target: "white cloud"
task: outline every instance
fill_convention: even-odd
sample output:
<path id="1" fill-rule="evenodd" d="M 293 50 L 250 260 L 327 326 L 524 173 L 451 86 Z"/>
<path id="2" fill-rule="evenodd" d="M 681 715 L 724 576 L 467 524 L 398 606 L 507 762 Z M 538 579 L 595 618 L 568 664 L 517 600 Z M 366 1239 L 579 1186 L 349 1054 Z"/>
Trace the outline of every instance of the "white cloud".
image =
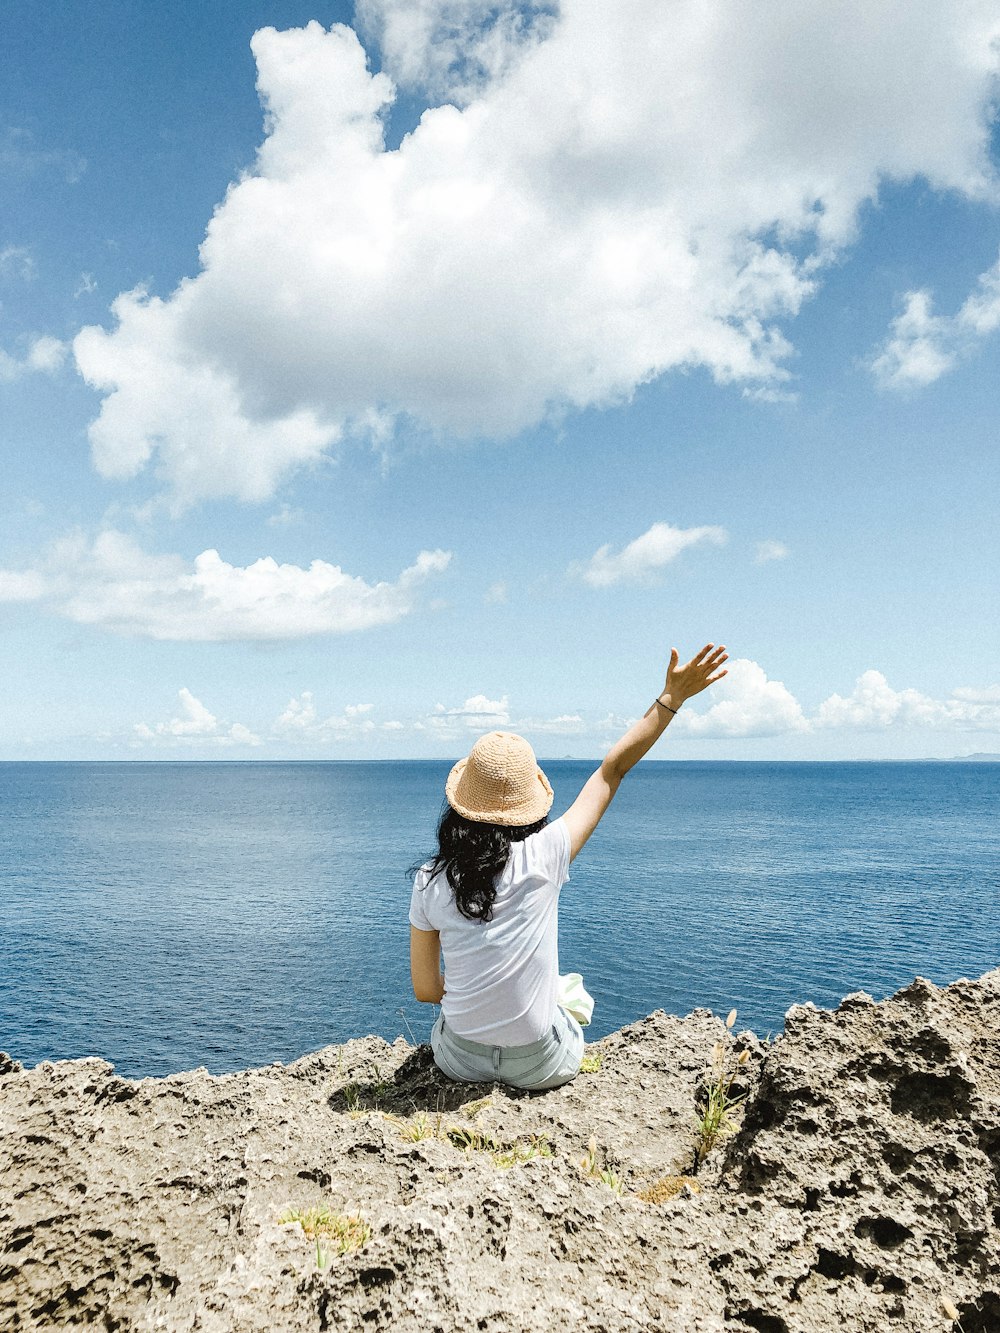
<path id="1" fill-rule="evenodd" d="M 976 287 L 954 316 L 934 315 L 931 294 L 924 290 L 906 293 L 904 310 L 892 323 L 890 336 L 870 364 L 879 387 L 893 389 L 917 388 L 933 382 L 952 369 L 959 359 L 972 353 L 980 341 L 1000 328 L 1000 258 L 997 263 L 980 276 Z"/>
<path id="2" fill-rule="evenodd" d="M 745 658 L 728 662 L 729 674 L 704 694 L 686 703 L 670 727 L 677 741 L 740 740 L 822 732 L 877 731 L 899 726 L 940 732 L 1000 732 L 1000 686 L 957 688 L 941 701 L 912 690 L 893 691 L 879 671 L 864 672 L 850 696 L 832 695 L 809 717 L 783 682 L 770 679 L 760 664 Z M 615 712 L 597 718 L 579 710 L 545 717 L 517 713 L 506 694 L 496 700 L 479 693 L 456 705 L 437 704 L 431 711 L 419 717 L 379 719 L 372 703 L 347 703 L 338 713 L 320 714 L 312 691 L 302 690 L 271 723 L 255 728 L 268 744 L 289 747 L 378 744 L 379 735 L 432 737 L 436 743 L 466 749 L 476 735 L 497 729 L 514 731 L 544 744 L 543 737 L 567 736 L 591 738 L 594 745 L 607 747 L 638 720 Z M 200 702 L 182 690 L 180 716 L 153 728 L 140 724 L 135 733 L 140 740 L 228 737 L 235 743 L 255 734 L 240 724 L 221 725 Z"/>
<path id="3" fill-rule="evenodd" d="M 551 718 L 538 718 L 530 717 L 519 719 L 515 726 L 515 731 L 527 734 L 536 733 L 562 735 L 577 735 L 591 730 L 581 714 L 561 714 Z"/>
<path id="4" fill-rule="evenodd" d="M 238 745 L 257 746 L 261 744 L 260 738 L 241 723 L 226 724 L 221 722 L 184 686 L 179 692 L 180 714 L 165 722 L 159 722 L 151 727 L 145 723 L 138 723 L 133 728 L 134 742 L 159 744 L 208 743 L 218 746 L 231 746 Z"/>
<path id="5" fill-rule="evenodd" d="M 448 707 L 439 703 L 426 721 L 437 730 L 453 730 L 457 727 L 480 731 L 506 728 L 510 722 L 509 703 L 506 694 L 500 700 L 492 700 L 481 693 L 467 698 L 463 704 L 456 707 Z"/>
<path id="6" fill-rule="evenodd" d="M 857 679 L 854 690 L 847 697 L 834 693 L 820 705 L 815 721 L 819 728 L 846 728 L 864 730 L 878 730 L 893 726 L 909 726 L 984 731 L 1000 730 L 1000 689 L 957 688 L 946 700 L 936 700 L 912 688 L 894 690 L 881 672 L 873 669 L 865 672 Z"/>
<path id="7" fill-rule="evenodd" d="M 378 724 L 369 716 L 374 706 L 370 703 L 347 705 L 341 714 L 334 714 L 322 719 L 318 716 L 312 692 L 308 690 L 293 698 L 271 726 L 272 735 L 283 740 L 318 742 L 334 740 L 349 740 L 365 736 L 378 729 L 391 730 L 402 729 L 402 724 L 394 721 Z"/>
<path id="8" fill-rule="evenodd" d="M 431 713 L 413 724 L 413 729 L 432 733 L 438 740 L 466 741 L 469 733 L 483 733 L 493 730 L 507 730 L 527 736 L 534 734 L 573 735 L 592 733 L 601 727 L 594 728 L 579 712 L 565 713 L 550 717 L 513 716 L 507 694 L 499 699 L 491 699 L 481 693 L 467 698 L 462 705 L 448 707 L 439 703 Z"/>
<path id="9" fill-rule="evenodd" d="M 42 599 L 46 594 L 48 585 L 44 576 L 36 571 L 16 571 L 0 570 L 0 603 L 32 602 Z"/>
<path id="10" fill-rule="evenodd" d="M 623 581 L 640 581 L 651 576 L 671 562 L 687 547 L 703 543 L 721 545 L 728 539 L 725 529 L 715 526 L 702 526 L 686 529 L 677 528 L 666 523 L 658 522 L 616 554 L 611 554 L 611 544 L 602 545 L 587 562 L 570 565 L 569 573 L 580 578 L 592 587 L 607 587 Z"/>
<path id="11" fill-rule="evenodd" d="M 767 386 L 757 386 L 753 387 L 744 387 L 742 391 L 742 397 L 751 401 L 773 404 L 784 403 L 794 403 L 798 401 L 798 394 L 793 391 Z"/>
<path id="12" fill-rule="evenodd" d="M 983 688 L 961 687 L 952 691 L 952 698 L 963 702 L 993 704 L 1000 704 L 1000 684 Z"/>
<path id="13" fill-rule="evenodd" d="M 268 526 L 282 528 L 296 525 L 302 522 L 305 516 L 302 508 L 294 508 L 283 502 L 278 510 L 267 517 L 266 522 Z"/>
<path id="14" fill-rule="evenodd" d="M 790 553 L 789 549 L 783 542 L 771 539 L 761 541 L 756 544 L 755 563 L 760 564 L 786 559 Z"/>
<path id="15" fill-rule="evenodd" d="M 253 172 L 234 183 L 212 218 L 201 252 L 201 271 L 166 298 L 126 292 L 113 304 L 116 328 L 85 328 L 74 342 L 78 367 L 105 399 L 90 434 L 95 464 L 106 477 L 131 477 L 153 462 L 181 505 L 204 495 L 269 496 L 281 478 L 357 431 L 385 444 L 399 418 L 450 435 L 502 437 L 566 410 L 616 402 L 669 369 L 706 366 L 714 378 L 782 392 L 789 344 L 780 327 L 814 290 L 822 265 L 853 238 L 858 209 L 886 181 L 924 176 L 935 186 L 982 198 L 993 184 L 987 149 L 999 22 L 994 0 L 963 0 L 953 5 L 903 5 L 887 0 L 758 5 L 738 0 L 645 0 L 602 6 L 578 0 L 520 10 L 507 0 L 366 0 L 360 11 L 385 43 L 387 64 L 402 81 L 457 90 L 468 104 L 433 106 L 394 152 L 384 151 L 381 120 L 395 92 L 385 73 L 372 75 L 350 28 L 261 29 L 252 39 L 267 130 Z"/>
<path id="16" fill-rule="evenodd" d="M 73 293 L 74 300 L 83 295 L 91 294 L 97 290 L 97 283 L 92 274 L 88 272 L 81 272 L 77 285 Z"/>
<path id="17" fill-rule="evenodd" d="M 447 568 L 451 553 L 425 550 L 394 582 L 370 583 L 320 559 L 305 568 L 264 557 L 245 567 L 229 565 L 215 550 L 205 550 L 190 564 L 178 555 L 149 555 L 128 535 L 109 529 L 90 542 L 78 534 L 58 542 L 38 569 L 23 571 L 0 571 L 0 600 L 41 600 L 70 620 L 140 637 L 181 641 L 283 640 L 321 634 L 350 633 L 397 621 L 415 609 L 423 582 Z"/>
<path id="18" fill-rule="evenodd" d="M 747 659 L 732 659 L 727 664 L 728 675 L 712 687 L 706 698 L 712 701 L 706 711 L 700 712 L 697 704 L 687 704 L 680 712 L 674 725 L 685 734 L 699 737 L 724 738 L 778 735 L 809 730 L 809 725 L 798 702 L 781 681 L 769 680 L 764 670 L 755 662 Z"/>
<path id="19" fill-rule="evenodd" d="M 33 372 L 52 374 L 56 373 L 65 361 L 69 349 L 66 343 L 48 335 L 34 336 L 29 340 L 26 353 L 21 357 L 12 355 L 0 347 L 0 382 L 11 382 Z"/>

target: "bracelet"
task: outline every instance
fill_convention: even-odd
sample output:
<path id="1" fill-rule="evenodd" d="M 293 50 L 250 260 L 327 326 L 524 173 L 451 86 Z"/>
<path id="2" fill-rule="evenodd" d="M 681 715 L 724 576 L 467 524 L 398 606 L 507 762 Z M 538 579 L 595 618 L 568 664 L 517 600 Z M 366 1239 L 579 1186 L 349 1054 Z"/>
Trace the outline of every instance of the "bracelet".
<path id="1" fill-rule="evenodd" d="M 678 710 L 667 705 L 657 697 L 654 702 L 672 714 L 677 716 Z"/>

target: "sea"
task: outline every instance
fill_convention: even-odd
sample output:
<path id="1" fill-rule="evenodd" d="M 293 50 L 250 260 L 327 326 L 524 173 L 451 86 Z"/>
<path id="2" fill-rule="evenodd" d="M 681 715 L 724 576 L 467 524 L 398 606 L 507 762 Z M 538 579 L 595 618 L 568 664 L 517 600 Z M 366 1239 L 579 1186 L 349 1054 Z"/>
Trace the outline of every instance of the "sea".
<path id="1" fill-rule="evenodd" d="M 413 1000 L 408 971 L 409 868 L 432 853 L 448 762 L 0 763 L 0 1048 L 28 1066 L 43 1061 L 99 1055 L 133 1078 L 204 1066 L 214 1073 L 294 1059 L 320 1047 L 370 1033 L 426 1041 L 436 1010 Z M 831 1008 L 852 990 L 883 998 L 919 974 L 941 985 L 1000 965 L 1000 763 L 790 763 L 645 761 L 630 774 L 604 821 L 573 866 L 560 906 L 560 969 L 581 972 L 597 1003 L 588 1037 L 593 1040 L 654 1010 L 738 1009 L 738 1027 L 776 1036 L 789 1006 L 804 1002 Z M 594 763 L 544 761 L 557 795 L 554 816 L 571 803 Z"/>

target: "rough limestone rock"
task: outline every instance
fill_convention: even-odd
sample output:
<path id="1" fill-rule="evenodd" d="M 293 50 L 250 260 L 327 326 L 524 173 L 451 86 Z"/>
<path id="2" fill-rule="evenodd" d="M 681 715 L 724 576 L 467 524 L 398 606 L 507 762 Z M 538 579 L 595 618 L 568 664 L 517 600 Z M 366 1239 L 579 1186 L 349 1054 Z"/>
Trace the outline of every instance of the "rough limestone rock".
<path id="1" fill-rule="evenodd" d="M 601 1064 L 565 1088 L 540 1094 L 447 1083 L 434 1069 L 428 1048 L 365 1038 L 282 1065 L 214 1078 L 202 1070 L 132 1083 L 98 1059 L 42 1065 L 28 1071 L 0 1055 L 0 1329 L 227 1330 L 369 1329 L 394 1331 L 661 1330 L 679 1333 L 798 1333 L 950 1330 L 945 1301 L 957 1309 L 964 1333 L 1000 1331 L 1000 970 L 940 990 L 920 979 L 882 1004 L 853 994 L 833 1013 L 802 1005 L 788 1012 L 785 1034 L 766 1048 L 750 1034 L 728 1039 L 723 1022 L 702 1010 L 680 1019 L 658 1012 L 591 1047 Z M 697 1107 L 711 1081 L 712 1049 L 721 1040 L 731 1065 L 746 1050 L 732 1094 L 746 1093 L 740 1125 L 696 1165 Z M 280 1220 L 290 1209 L 361 1218 L 360 1247 L 341 1253 L 335 1238 Z"/>

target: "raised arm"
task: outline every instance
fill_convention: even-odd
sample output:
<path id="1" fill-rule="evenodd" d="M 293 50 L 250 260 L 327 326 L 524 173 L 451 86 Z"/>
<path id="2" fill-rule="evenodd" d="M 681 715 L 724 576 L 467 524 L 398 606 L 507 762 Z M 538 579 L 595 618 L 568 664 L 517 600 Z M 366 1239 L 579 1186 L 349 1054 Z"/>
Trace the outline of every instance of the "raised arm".
<path id="1" fill-rule="evenodd" d="M 623 777 L 651 748 L 663 733 L 684 701 L 699 693 L 728 673 L 721 666 L 727 659 L 725 647 L 709 643 L 684 666 L 679 666 L 679 656 L 676 648 L 671 649 L 670 661 L 663 689 L 645 714 L 612 747 L 599 768 L 593 773 L 564 817 L 570 837 L 571 859 L 576 856 L 595 829 L 617 791 Z"/>

